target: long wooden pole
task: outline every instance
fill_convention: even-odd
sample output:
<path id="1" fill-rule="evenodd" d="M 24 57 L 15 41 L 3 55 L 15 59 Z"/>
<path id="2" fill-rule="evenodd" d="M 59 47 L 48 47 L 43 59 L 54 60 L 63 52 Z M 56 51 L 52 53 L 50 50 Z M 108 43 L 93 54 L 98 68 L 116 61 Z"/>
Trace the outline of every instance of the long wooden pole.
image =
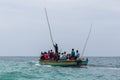
<path id="1" fill-rule="evenodd" d="M 88 40 L 89 40 L 92 29 L 92 25 L 91 23 L 91 27 L 90 27 L 88 35 L 85 43 L 82 51 L 81 57 L 83 57 L 83 55 L 87 46 Z"/>
<path id="2" fill-rule="evenodd" d="M 47 21 L 50 34 L 51 41 L 54 46 L 54 43 L 52 34 L 50 25 L 49 20 L 47 13 L 47 9 L 45 8 L 44 8 L 46 16 Z"/>

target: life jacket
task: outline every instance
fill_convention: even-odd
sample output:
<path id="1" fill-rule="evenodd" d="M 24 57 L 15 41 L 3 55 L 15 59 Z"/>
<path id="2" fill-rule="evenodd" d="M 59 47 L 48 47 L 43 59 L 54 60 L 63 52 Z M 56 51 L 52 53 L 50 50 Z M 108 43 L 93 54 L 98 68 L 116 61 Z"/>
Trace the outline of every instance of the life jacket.
<path id="1" fill-rule="evenodd" d="M 48 58 L 48 54 L 45 53 L 44 55 L 44 59 L 47 59 Z"/>

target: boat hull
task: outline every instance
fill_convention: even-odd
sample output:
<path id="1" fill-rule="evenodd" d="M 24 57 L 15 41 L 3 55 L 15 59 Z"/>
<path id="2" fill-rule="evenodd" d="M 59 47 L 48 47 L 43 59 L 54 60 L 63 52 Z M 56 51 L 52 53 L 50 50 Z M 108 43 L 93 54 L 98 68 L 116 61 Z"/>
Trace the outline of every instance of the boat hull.
<path id="1" fill-rule="evenodd" d="M 72 67 L 77 66 L 75 67 L 80 66 L 86 66 L 88 64 L 88 60 L 71 60 L 73 61 L 60 60 L 56 61 L 52 60 L 40 60 L 39 64 L 40 63 L 42 65 L 46 65 L 57 66 L 68 67 Z"/>

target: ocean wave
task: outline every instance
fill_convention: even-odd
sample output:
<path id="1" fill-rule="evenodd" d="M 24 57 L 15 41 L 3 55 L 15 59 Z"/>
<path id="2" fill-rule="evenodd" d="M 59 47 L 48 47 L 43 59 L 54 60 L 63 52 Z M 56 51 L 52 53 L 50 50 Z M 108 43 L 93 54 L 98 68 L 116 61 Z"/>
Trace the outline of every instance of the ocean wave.
<path id="1" fill-rule="evenodd" d="M 99 64 L 101 65 L 97 64 L 88 64 L 89 67 L 102 67 L 115 68 L 120 68 L 120 65 L 105 65 Z"/>

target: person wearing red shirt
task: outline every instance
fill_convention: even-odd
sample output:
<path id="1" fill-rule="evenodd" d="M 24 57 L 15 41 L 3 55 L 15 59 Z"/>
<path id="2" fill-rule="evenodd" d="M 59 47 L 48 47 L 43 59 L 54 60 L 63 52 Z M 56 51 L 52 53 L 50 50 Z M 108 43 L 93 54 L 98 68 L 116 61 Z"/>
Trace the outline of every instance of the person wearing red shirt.
<path id="1" fill-rule="evenodd" d="M 48 55 L 46 51 L 43 55 L 44 57 L 44 59 L 48 59 Z"/>

